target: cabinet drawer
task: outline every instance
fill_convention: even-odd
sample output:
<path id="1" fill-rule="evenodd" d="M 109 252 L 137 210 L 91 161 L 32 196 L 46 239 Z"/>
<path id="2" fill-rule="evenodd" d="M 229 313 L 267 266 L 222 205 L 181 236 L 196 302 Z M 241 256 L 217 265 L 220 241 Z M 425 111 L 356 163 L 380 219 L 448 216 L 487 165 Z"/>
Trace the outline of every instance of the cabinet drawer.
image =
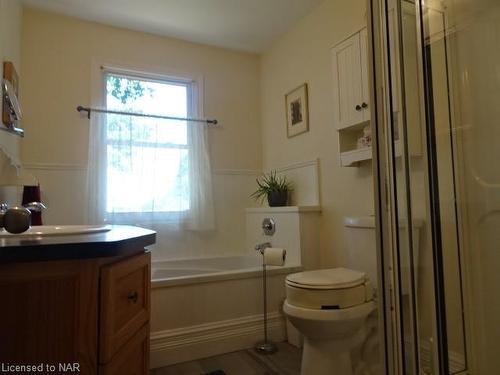
<path id="1" fill-rule="evenodd" d="M 145 253 L 140 255 L 112 264 L 103 267 L 101 273 L 101 292 L 100 299 L 101 303 L 100 320 L 100 364 L 108 363 L 111 359 L 120 349 L 143 326 L 149 321 L 150 311 L 150 253 Z"/>
<path id="2" fill-rule="evenodd" d="M 147 375 L 149 371 L 149 325 L 145 325 L 133 336 L 131 340 L 126 343 L 116 354 L 108 364 L 102 365 L 101 364 L 99 374 L 102 375 Z"/>

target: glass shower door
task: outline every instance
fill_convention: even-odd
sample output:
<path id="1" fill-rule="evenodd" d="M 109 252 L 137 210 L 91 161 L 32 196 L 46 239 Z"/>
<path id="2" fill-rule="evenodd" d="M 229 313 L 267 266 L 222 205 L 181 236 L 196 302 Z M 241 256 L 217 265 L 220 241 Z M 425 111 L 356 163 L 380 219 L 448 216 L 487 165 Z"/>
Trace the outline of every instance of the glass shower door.
<path id="1" fill-rule="evenodd" d="M 500 294 L 497 289 L 500 282 L 500 171 L 497 164 L 500 156 L 500 125 L 500 2 L 492 0 L 447 0 L 439 3 L 441 13 L 436 13 L 437 6 L 431 2 L 421 0 L 423 33 L 425 42 L 424 56 L 427 91 L 429 117 L 448 119 L 448 126 L 436 129 L 436 143 L 433 151 L 437 159 L 449 158 L 453 167 L 453 174 L 442 179 L 455 191 L 455 208 L 457 224 L 455 236 L 460 246 L 459 273 L 453 267 L 449 268 L 445 257 L 442 273 L 449 279 L 444 291 L 461 282 L 461 297 L 463 308 L 465 337 L 463 341 L 456 334 L 457 321 L 451 312 L 458 307 L 459 299 L 446 299 L 446 315 L 448 320 L 447 347 L 451 372 L 461 358 L 469 373 L 483 375 L 500 373 L 500 359 L 498 345 L 500 338 Z M 441 215 L 448 218 L 449 214 L 441 203 Z M 440 196 L 438 201 L 446 203 L 447 196 Z M 443 251 L 446 256 L 447 244 L 443 241 Z M 446 225 L 442 230 L 444 239 L 446 235 Z M 462 342 L 466 349 L 462 354 Z"/>
<path id="2" fill-rule="evenodd" d="M 382 228 L 381 238 L 391 239 L 390 251 L 383 250 L 385 272 L 391 276 L 388 289 L 393 297 L 385 302 L 391 311 L 392 343 L 395 354 L 392 366 L 394 374 L 448 374 L 463 373 L 485 375 L 500 373 L 500 357 L 498 347 L 500 340 L 500 295 L 497 291 L 500 279 L 500 171 L 497 166 L 500 155 L 500 124 L 500 29 L 500 2 L 491 0 L 383 0 L 374 2 L 372 17 L 379 43 L 383 48 L 381 68 L 375 70 L 375 81 L 383 88 L 375 93 L 384 98 L 381 107 L 377 98 L 377 111 L 384 110 L 385 116 L 377 116 L 379 155 L 379 187 L 387 191 L 387 206 L 379 210 L 381 221 L 392 224 Z"/>

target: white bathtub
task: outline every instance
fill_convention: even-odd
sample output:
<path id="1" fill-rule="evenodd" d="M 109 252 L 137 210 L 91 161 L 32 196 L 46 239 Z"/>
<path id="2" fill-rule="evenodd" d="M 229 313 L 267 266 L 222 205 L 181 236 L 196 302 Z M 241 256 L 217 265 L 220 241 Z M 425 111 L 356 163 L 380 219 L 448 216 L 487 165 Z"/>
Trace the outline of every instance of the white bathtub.
<path id="1" fill-rule="evenodd" d="M 260 277 L 262 274 L 262 258 L 258 253 L 246 256 L 236 256 L 204 258 L 184 259 L 152 262 L 152 287 L 154 288 L 177 285 L 191 284 L 221 280 L 239 279 L 253 277 Z M 285 267 L 270 266 L 266 267 L 268 275 L 287 274 L 297 271 L 301 269 L 300 265 L 294 264 L 285 264 Z"/>
<path id="2" fill-rule="evenodd" d="M 153 368 L 251 347 L 262 338 L 262 257 L 256 253 L 246 256 L 216 257 L 153 262 L 152 267 L 151 320 L 151 364 Z M 268 290 L 269 334 L 276 341 L 285 340 L 285 324 L 282 312 L 282 304 L 285 297 L 285 278 L 287 274 L 299 271 L 301 267 L 296 264 L 285 264 L 285 267 L 268 267 Z"/>

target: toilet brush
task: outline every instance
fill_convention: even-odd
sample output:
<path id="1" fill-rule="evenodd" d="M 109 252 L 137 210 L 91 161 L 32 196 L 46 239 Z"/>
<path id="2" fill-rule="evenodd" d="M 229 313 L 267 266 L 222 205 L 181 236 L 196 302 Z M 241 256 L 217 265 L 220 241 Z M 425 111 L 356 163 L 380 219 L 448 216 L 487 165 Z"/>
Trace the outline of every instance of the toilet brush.
<path id="1" fill-rule="evenodd" d="M 266 263 L 264 255 L 265 249 L 272 245 L 268 243 L 264 243 L 266 244 L 257 245 L 256 248 L 262 255 L 262 273 L 263 283 L 262 281 L 263 289 L 263 309 L 264 331 L 264 341 L 256 344 L 255 349 L 259 354 L 272 354 L 278 351 L 277 345 L 268 340 L 267 312 L 267 280 Z"/>

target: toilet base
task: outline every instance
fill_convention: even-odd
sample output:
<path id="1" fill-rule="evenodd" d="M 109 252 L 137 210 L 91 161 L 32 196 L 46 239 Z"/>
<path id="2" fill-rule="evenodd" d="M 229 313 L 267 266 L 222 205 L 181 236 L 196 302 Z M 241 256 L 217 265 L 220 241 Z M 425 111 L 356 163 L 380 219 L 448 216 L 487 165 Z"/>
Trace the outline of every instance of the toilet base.
<path id="1" fill-rule="evenodd" d="M 329 375 L 333 374 L 338 375 L 353 375 L 353 369 L 351 359 L 351 352 L 353 348 L 357 347 L 363 343 L 366 337 L 365 327 L 363 325 L 359 330 L 347 337 L 339 339 L 313 339 L 304 337 L 304 342 L 302 358 L 301 375 Z"/>
<path id="2" fill-rule="evenodd" d="M 317 375 L 329 375 L 333 374 L 338 375 L 352 375 L 353 373 L 350 350 L 340 349 L 338 343 L 330 340 L 310 340 L 304 337 L 304 342 L 302 358 L 301 375 L 308 375 L 312 374 Z"/>

